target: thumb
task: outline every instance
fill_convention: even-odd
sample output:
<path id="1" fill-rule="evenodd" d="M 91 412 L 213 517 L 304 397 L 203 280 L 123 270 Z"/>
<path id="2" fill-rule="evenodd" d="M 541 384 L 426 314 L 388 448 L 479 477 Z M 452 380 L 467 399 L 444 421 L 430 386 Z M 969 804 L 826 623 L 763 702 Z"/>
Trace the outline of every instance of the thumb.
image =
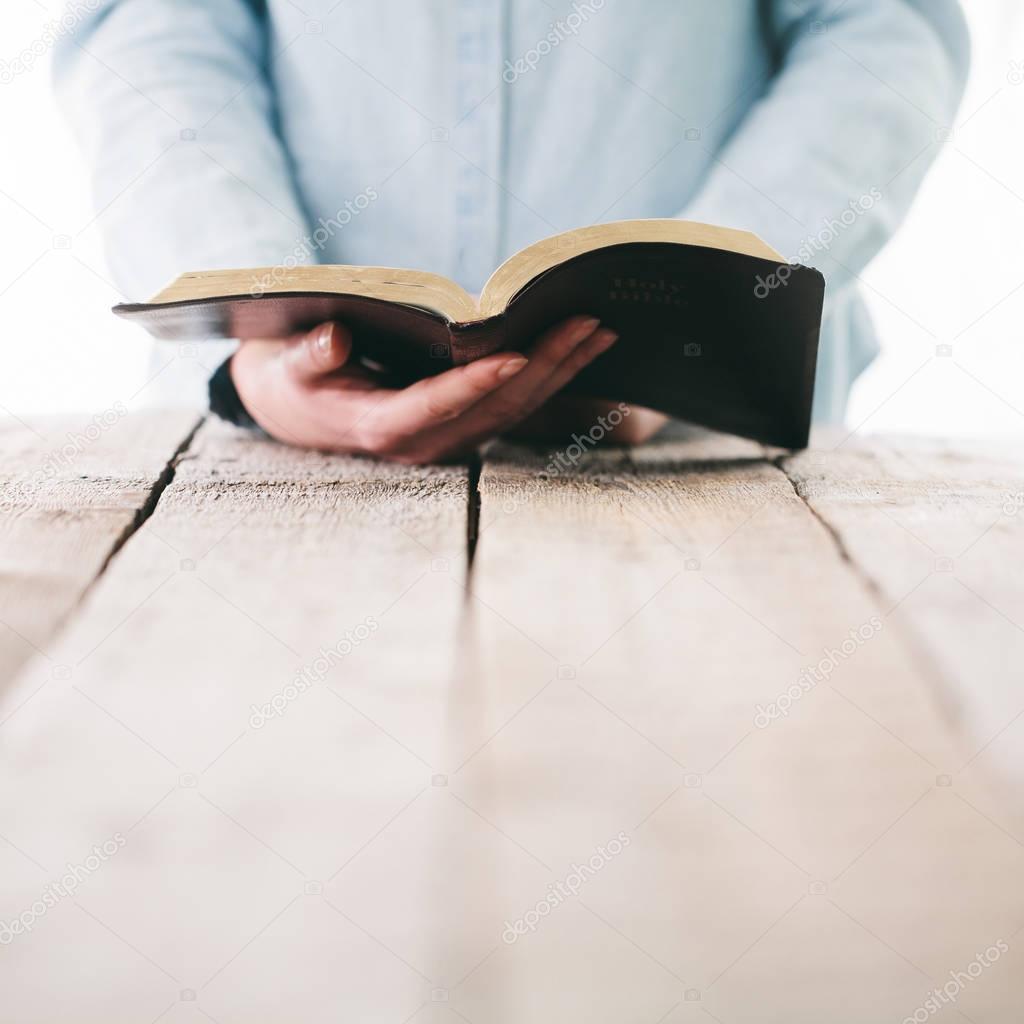
<path id="1" fill-rule="evenodd" d="M 298 336 L 289 342 L 282 356 L 287 372 L 297 380 L 309 382 L 332 372 L 343 366 L 349 358 L 352 347 L 351 335 L 348 329 L 337 323 L 326 323 L 303 335 Z"/>

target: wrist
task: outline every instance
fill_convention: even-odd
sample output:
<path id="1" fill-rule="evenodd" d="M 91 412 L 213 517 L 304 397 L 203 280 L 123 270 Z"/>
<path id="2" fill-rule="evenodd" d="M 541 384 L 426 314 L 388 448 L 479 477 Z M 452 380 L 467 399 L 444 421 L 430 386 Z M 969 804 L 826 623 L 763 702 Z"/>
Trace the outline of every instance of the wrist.
<path id="1" fill-rule="evenodd" d="M 219 418 L 235 425 L 251 429 L 259 429 L 259 425 L 248 411 L 239 393 L 234 373 L 235 354 L 219 366 L 208 383 L 208 396 L 210 412 Z"/>

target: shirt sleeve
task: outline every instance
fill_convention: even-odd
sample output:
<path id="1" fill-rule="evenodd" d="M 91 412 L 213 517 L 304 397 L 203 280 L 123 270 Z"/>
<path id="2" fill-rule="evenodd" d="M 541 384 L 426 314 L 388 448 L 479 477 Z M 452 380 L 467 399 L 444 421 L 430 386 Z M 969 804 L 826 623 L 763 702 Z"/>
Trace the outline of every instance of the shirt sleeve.
<path id="1" fill-rule="evenodd" d="M 266 20 L 260 0 L 98 0 L 77 26 L 62 39 L 53 59 L 56 95 L 87 158 L 97 218 L 93 226 L 102 230 L 112 274 L 127 299 L 144 300 L 185 270 L 277 265 L 289 257 L 304 263 L 311 258 L 301 244 L 308 232 L 287 153 L 277 129 L 273 91 L 268 78 L 269 42 Z"/>
<path id="2" fill-rule="evenodd" d="M 771 0 L 766 5 L 766 25 L 777 59 L 777 69 L 763 96 L 735 130 L 691 204 L 681 213 L 684 218 L 753 230 L 788 260 L 818 267 L 828 279 L 826 310 L 850 284 L 900 225 L 927 170 L 948 134 L 963 92 L 969 61 L 969 38 L 958 0 Z"/>

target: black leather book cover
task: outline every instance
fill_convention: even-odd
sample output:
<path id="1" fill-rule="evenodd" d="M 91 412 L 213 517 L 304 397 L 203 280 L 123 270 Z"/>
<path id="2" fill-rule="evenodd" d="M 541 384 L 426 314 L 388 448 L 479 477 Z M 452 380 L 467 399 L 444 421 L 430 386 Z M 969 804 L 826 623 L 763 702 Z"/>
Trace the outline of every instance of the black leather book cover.
<path id="1" fill-rule="evenodd" d="M 117 315 L 141 324 L 159 339 L 282 337 L 335 318 L 351 328 L 358 352 L 411 381 L 501 349 L 528 351 L 533 340 L 547 328 L 572 315 L 592 314 L 620 334 L 620 341 L 578 376 L 569 389 L 576 393 L 649 407 L 700 425 L 782 447 L 797 448 L 807 445 L 825 281 L 816 270 L 706 246 L 659 242 L 633 242 L 596 249 L 557 265 L 520 288 L 500 315 L 469 323 L 454 323 L 433 311 L 364 296 L 303 292 L 229 296 L 156 304 L 128 304 L 115 307 Z"/>

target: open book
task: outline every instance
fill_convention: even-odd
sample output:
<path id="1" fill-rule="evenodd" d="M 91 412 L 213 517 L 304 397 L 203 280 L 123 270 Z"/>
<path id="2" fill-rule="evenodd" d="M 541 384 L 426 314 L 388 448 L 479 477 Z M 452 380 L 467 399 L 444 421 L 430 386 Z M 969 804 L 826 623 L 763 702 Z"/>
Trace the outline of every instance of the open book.
<path id="1" fill-rule="evenodd" d="M 813 269 L 790 264 L 752 233 L 679 220 L 633 220 L 581 228 L 537 242 L 508 259 L 488 280 L 478 301 L 453 281 L 428 272 L 388 268 L 320 265 L 185 273 L 147 303 L 116 305 L 114 313 L 141 324 L 160 339 L 283 337 L 334 318 L 351 328 L 358 355 L 410 381 L 506 348 L 527 352 L 537 335 L 568 316 L 591 313 L 620 334 L 620 341 L 582 372 L 569 388 L 576 393 L 646 406 L 701 425 L 789 448 L 807 444 L 824 288 L 823 277 Z"/>

